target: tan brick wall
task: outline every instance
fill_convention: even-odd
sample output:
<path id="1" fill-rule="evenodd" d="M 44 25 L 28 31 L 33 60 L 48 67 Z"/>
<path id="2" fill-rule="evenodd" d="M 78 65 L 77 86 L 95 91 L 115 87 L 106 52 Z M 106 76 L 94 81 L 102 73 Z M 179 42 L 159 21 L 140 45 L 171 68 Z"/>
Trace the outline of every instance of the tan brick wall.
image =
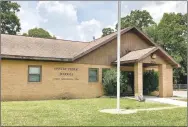
<path id="1" fill-rule="evenodd" d="M 160 65 L 159 66 L 159 93 L 160 97 L 171 97 L 173 94 L 173 70 L 171 66 L 170 65 L 162 64 Z"/>
<path id="2" fill-rule="evenodd" d="M 111 66 L 92 65 L 76 64 L 72 63 L 52 62 L 31 61 L 11 60 L 3 60 L 1 65 L 2 71 L 2 81 L 1 79 L 2 87 L 1 91 L 2 95 L 2 100 L 29 100 L 48 99 L 52 99 L 56 98 L 58 99 L 63 97 L 66 96 L 73 98 L 90 98 L 100 96 L 103 94 L 102 87 L 102 68 L 108 68 Z M 28 82 L 28 65 L 42 65 L 42 81 L 38 83 L 34 83 Z M 72 72 L 73 74 L 72 78 L 76 78 L 79 80 L 58 80 L 54 78 L 61 78 L 61 76 L 59 76 L 60 71 L 54 70 L 55 67 L 74 68 L 78 68 L 78 71 Z M 88 80 L 88 68 L 99 68 L 99 81 L 96 83 L 89 83 Z M 69 71 L 62 71 L 65 72 L 71 72 Z"/>
<path id="3" fill-rule="evenodd" d="M 111 66 L 96 65 L 82 64 L 67 63 L 59 62 L 47 62 L 37 61 L 15 60 L 2 60 L 1 66 L 2 70 L 1 72 L 2 78 L 1 82 L 2 86 L 1 92 L 2 100 L 29 100 L 52 99 L 59 99 L 64 97 L 77 98 L 90 98 L 97 97 L 103 95 L 102 80 L 102 68 L 111 68 Z M 37 82 L 33 83 L 32 82 L 28 82 L 28 66 L 30 65 L 41 65 L 42 67 L 42 81 L 38 83 Z M 53 69 L 57 67 L 66 68 L 78 68 L 78 71 L 72 71 L 73 75 L 72 77 L 66 77 L 69 78 L 73 78 L 73 79 L 77 78 L 79 80 L 57 80 L 57 78 L 62 78 L 62 76 L 58 76 L 60 72 L 72 72 L 70 71 L 58 71 Z M 98 68 L 99 70 L 99 82 L 95 83 L 88 82 L 88 68 Z M 122 70 L 133 71 L 133 67 L 121 67 Z"/>
<path id="4" fill-rule="evenodd" d="M 135 63 L 134 68 L 134 90 L 135 96 L 142 95 L 143 95 L 143 64 L 141 63 Z"/>
<path id="5" fill-rule="evenodd" d="M 30 61 L 22 60 L 2 60 L 1 67 L 1 73 L 2 77 L 1 81 L 2 87 L 1 85 L 2 100 L 30 100 L 53 99 L 58 99 L 66 97 L 71 98 L 91 98 L 101 96 L 103 95 L 102 82 L 102 68 L 111 68 L 111 66 L 98 65 L 80 64 L 71 63 L 55 62 Z M 162 90 L 163 96 L 172 96 L 172 90 L 173 92 L 172 83 L 172 67 L 169 65 L 165 67 L 165 70 L 162 75 L 169 75 L 165 77 L 159 82 L 165 82 Z M 39 83 L 34 83 L 28 82 L 28 65 L 42 65 L 42 81 Z M 79 80 L 58 80 L 55 78 L 61 78 L 58 73 L 62 72 L 53 69 L 57 67 L 66 68 L 78 68 L 78 71 L 73 72 L 73 79 L 77 78 Z M 138 81 L 135 81 L 137 85 L 136 84 L 135 91 L 137 93 L 142 93 L 142 84 L 141 73 L 142 72 L 138 70 L 141 69 L 141 62 L 134 67 L 121 67 L 121 70 L 128 71 L 132 71 L 139 72 L 137 76 L 137 72 L 135 77 L 140 77 Z M 99 68 L 99 81 L 96 83 L 88 83 L 88 68 Z M 65 72 L 71 72 L 69 71 L 62 71 Z"/>
<path id="6" fill-rule="evenodd" d="M 166 91 L 167 93 L 167 97 L 169 97 L 173 96 L 173 70 L 171 66 L 169 65 L 167 65 L 166 68 L 166 73 L 167 77 L 166 78 L 166 82 L 167 86 L 165 87 L 167 87 Z"/>

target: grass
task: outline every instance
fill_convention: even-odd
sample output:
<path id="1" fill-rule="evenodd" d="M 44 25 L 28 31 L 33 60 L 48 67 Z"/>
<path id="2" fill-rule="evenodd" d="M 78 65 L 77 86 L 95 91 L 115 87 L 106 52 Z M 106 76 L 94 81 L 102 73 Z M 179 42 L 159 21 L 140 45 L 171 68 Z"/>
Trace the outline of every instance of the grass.
<path id="1" fill-rule="evenodd" d="M 36 101 L 23 101 L 3 102 L 1 103 L 2 109 L 2 113 L 1 117 L 2 121 L 2 125 L 7 126 L 49 126 L 76 126 L 74 125 L 83 126 L 147 126 L 158 125 L 163 126 L 161 125 L 168 126 L 186 126 L 186 108 L 178 108 L 165 110 L 155 111 L 141 111 L 135 114 L 119 115 L 114 115 L 110 114 L 100 113 L 99 110 L 107 108 L 116 108 L 116 98 L 96 98 L 94 99 L 86 99 L 64 100 L 58 100 Z M 121 99 L 121 108 L 132 109 L 162 107 L 170 106 L 169 105 L 156 103 L 142 102 L 138 102 L 134 100 L 126 99 Z"/>

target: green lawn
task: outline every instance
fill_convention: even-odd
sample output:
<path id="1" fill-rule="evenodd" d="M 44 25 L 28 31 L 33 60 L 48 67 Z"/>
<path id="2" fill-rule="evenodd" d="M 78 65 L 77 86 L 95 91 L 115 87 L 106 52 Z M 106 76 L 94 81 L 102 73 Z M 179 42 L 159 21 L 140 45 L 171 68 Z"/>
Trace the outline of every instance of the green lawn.
<path id="1" fill-rule="evenodd" d="M 155 111 L 142 111 L 135 113 L 137 114 L 116 115 L 101 113 L 100 114 L 99 110 L 107 108 L 112 108 L 116 107 L 116 98 L 97 98 L 95 99 L 86 99 L 64 100 L 59 100 L 37 101 L 25 101 L 3 102 L 1 103 L 2 107 L 2 125 L 7 126 L 5 125 L 12 126 L 44 126 L 68 126 L 72 125 L 73 126 L 75 125 L 84 126 L 82 125 L 89 126 L 139 126 L 160 125 L 173 126 L 177 125 L 186 126 L 186 108 L 178 108 L 165 110 Z M 170 105 L 163 105 L 165 104 L 142 102 L 138 102 L 134 100 L 126 99 L 121 99 L 121 108 L 131 109 L 161 107 L 165 107 Z"/>

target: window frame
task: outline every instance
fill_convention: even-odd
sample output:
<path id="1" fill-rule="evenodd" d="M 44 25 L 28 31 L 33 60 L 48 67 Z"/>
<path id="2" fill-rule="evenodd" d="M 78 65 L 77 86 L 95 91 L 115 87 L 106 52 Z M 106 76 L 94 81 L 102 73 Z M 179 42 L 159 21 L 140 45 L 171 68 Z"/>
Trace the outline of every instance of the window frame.
<path id="1" fill-rule="evenodd" d="M 42 66 L 40 65 L 28 65 L 28 82 L 31 83 L 38 83 L 42 82 Z M 30 74 L 29 69 L 30 71 L 30 67 L 36 67 L 40 68 L 40 74 Z M 39 75 L 40 76 L 39 81 L 31 81 L 29 80 L 30 78 L 29 79 L 30 75 Z"/>
<path id="2" fill-rule="evenodd" d="M 88 82 L 90 83 L 94 83 L 99 82 L 99 68 L 88 68 Z M 90 81 L 90 70 L 96 70 L 97 72 L 97 77 L 96 75 L 97 80 L 95 81 Z"/>

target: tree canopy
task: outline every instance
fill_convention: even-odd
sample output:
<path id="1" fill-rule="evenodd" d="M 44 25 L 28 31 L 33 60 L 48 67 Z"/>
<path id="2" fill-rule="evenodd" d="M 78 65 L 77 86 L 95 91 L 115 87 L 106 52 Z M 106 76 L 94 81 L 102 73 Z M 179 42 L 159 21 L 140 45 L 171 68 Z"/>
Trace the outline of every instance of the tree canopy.
<path id="1" fill-rule="evenodd" d="M 145 10 L 142 11 L 138 10 L 132 10 L 130 14 L 122 18 L 121 19 L 121 29 L 125 29 L 123 28 L 134 26 L 142 30 L 143 29 L 146 27 L 150 26 L 154 24 L 156 24 L 153 20 L 153 19 L 150 14 L 150 13 Z M 102 37 L 110 34 L 114 32 L 114 30 L 110 28 L 104 28 L 102 31 L 103 34 Z M 118 22 L 115 27 L 117 31 Z"/>
<path id="2" fill-rule="evenodd" d="M 145 27 L 147 27 L 153 24 L 155 24 L 155 22 L 154 22 L 152 17 L 151 17 L 150 13 L 145 10 L 142 11 L 138 10 L 132 10 L 130 14 L 122 18 L 121 19 L 121 29 L 125 29 L 123 28 L 134 26 L 142 30 Z M 116 24 L 116 30 L 118 25 L 119 24 Z"/>
<path id="3" fill-rule="evenodd" d="M 23 33 L 23 36 L 38 37 L 43 38 L 52 38 L 56 39 L 56 37 L 55 36 L 51 36 L 50 33 L 42 28 L 34 28 L 29 30 L 28 31 L 28 35 L 27 33 Z"/>
<path id="4" fill-rule="evenodd" d="M 102 31 L 103 35 L 102 33 L 102 37 L 103 37 L 110 34 L 114 32 L 115 31 L 111 28 L 103 28 Z"/>
<path id="5" fill-rule="evenodd" d="M 187 32 L 187 23 L 186 19 L 187 14 L 184 15 L 180 13 L 164 13 L 164 14 L 158 25 L 153 25 L 148 27 L 144 30 L 147 34 L 149 36 L 159 45 L 169 53 L 181 66 L 182 67 L 178 69 L 174 69 L 174 71 L 175 81 L 180 83 L 181 79 L 186 75 L 186 71 L 187 65 L 186 66 L 187 58 L 186 54 L 187 42 L 186 38 Z"/>
<path id="6" fill-rule="evenodd" d="M 14 35 L 21 30 L 20 24 L 20 20 L 19 19 L 16 15 L 15 13 L 21 11 L 19 10 L 20 6 L 20 4 L 19 6 L 16 2 L 6 1 L 0 1 L 0 7 L 1 11 L 0 15 L 1 19 L 1 33 L 4 34 L 9 34 Z"/>

